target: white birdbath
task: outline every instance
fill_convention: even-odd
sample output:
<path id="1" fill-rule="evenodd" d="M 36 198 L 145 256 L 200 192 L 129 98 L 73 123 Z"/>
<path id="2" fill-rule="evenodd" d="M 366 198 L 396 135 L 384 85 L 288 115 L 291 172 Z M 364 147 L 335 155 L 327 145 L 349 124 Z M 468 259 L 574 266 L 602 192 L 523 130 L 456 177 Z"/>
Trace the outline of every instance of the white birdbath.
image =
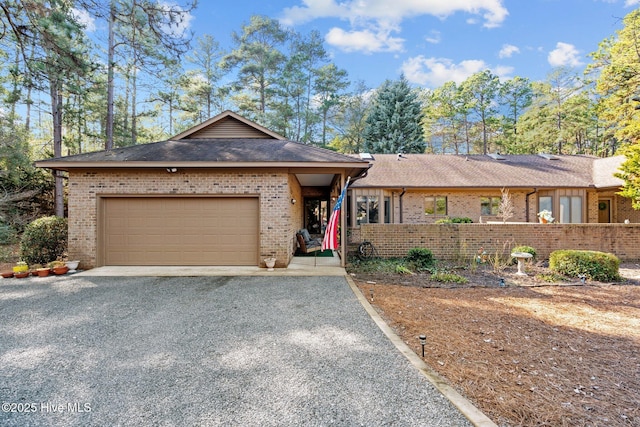
<path id="1" fill-rule="evenodd" d="M 515 253 L 511 253 L 511 256 L 517 259 L 517 264 L 518 270 L 516 274 L 517 275 L 521 275 L 525 276 L 527 275 L 524 270 L 524 266 L 525 260 L 532 258 L 533 256 L 532 254 L 524 252 L 513 252 Z"/>

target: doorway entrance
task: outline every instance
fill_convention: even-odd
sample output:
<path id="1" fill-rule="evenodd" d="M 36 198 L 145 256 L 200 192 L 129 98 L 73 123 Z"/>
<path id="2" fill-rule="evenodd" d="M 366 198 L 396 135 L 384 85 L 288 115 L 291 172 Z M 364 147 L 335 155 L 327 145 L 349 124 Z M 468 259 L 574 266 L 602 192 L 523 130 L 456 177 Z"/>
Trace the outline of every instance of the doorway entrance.
<path id="1" fill-rule="evenodd" d="M 611 199 L 600 199 L 598 202 L 598 223 L 611 223 Z"/>
<path id="2" fill-rule="evenodd" d="M 328 200 L 319 198 L 305 198 L 304 203 L 304 225 L 311 235 L 323 235 L 328 221 Z"/>

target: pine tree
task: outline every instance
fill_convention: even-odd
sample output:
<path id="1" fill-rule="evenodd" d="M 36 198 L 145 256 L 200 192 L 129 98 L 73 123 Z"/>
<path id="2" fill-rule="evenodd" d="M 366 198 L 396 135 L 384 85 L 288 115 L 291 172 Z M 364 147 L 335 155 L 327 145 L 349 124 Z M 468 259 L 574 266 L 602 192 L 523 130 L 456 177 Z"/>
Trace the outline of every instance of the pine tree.
<path id="1" fill-rule="evenodd" d="M 365 150 L 374 153 L 423 153 L 425 149 L 422 132 L 422 108 L 417 98 L 417 94 L 410 88 L 408 83 L 403 74 L 398 82 L 385 81 L 378 91 L 373 103 L 373 107 L 366 121 L 366 125 L 363 134 Z"/>

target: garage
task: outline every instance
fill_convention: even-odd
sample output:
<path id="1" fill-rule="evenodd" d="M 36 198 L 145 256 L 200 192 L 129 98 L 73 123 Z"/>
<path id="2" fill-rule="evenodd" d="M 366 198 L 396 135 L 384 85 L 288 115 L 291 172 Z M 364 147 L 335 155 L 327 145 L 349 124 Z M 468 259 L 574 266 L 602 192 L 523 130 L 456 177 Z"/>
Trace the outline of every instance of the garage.
<path id="1" fill-rule="evenodd" d="M 100 202 L 100 211 L 98 240 L 99 256 L 102 265 L 258 265 L 259 239 L 259 199 L 255 197 L 101 197 Z"/>

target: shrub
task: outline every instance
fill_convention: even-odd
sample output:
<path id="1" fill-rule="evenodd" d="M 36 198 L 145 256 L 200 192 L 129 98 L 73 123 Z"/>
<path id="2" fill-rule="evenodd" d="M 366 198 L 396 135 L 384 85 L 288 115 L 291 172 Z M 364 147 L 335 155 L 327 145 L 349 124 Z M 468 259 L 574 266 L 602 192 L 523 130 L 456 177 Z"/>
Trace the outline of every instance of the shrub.
<path id="1" fill-rule="evenodd" d="M 589 279 L 599 281 L 615 281 L 620 279 L 619 272 L 619 259 L 613 254 L 594 251 L 564 250 L 558 250 L 551 253 L 549 261 L 549 268 L 553 271 L 571 277 L 577 277 L 584 276 Z"/>
<path id="2" fill-rule="evenodd" d="M 61 258 L 67 249 L 68 236 L 67 223 L 66 219 L 53 216 L 37 219 L 26 226 L 22 236 L 20 248 L 21 252 L 21 258 L 29 264 L 38 263 L 43 265 L 58 258 Z"/>
<path id="3" fill-rule="evenodd" d="M 10 225 L 6 224 L 0 222 L 0 245 L 6 245 L 15 243 L 17 240 L 17 233 Z"/>
<path id="4" fill-rule="evenodd" d="M 439 224 L 460 223 L 473 223 L 472 219 L 467 217 L 454 217 L 450 218 L 446 218 L 440 219 L 435 221 L 435 224 Z"/>
<path id="5" fill-rule="evenodd" d="M 431 275 L 431 280 L 439 282 L 456 283 L 460 284 L 464 284 L 468 283 L 468 279 L 455 273 L 441 272 L 437 272 Z"/>
<path id="6" fill-rule="evenodd" d="M 408 275 L 414 274 L 413 273 L 413 272 L 403 265 L 399 264 L 398 264 L 395 269 L 395 272 L 399 274 Z"/>
<path id="7" fill-rule="evenodd" d="M 428 249 L 424 248 L 413 248 L 410 249 L 406 258 L 406 261 L 413 264 L 418 269 L 427 269 L 433 265 L 434 260 L 432 251 Z"/>

